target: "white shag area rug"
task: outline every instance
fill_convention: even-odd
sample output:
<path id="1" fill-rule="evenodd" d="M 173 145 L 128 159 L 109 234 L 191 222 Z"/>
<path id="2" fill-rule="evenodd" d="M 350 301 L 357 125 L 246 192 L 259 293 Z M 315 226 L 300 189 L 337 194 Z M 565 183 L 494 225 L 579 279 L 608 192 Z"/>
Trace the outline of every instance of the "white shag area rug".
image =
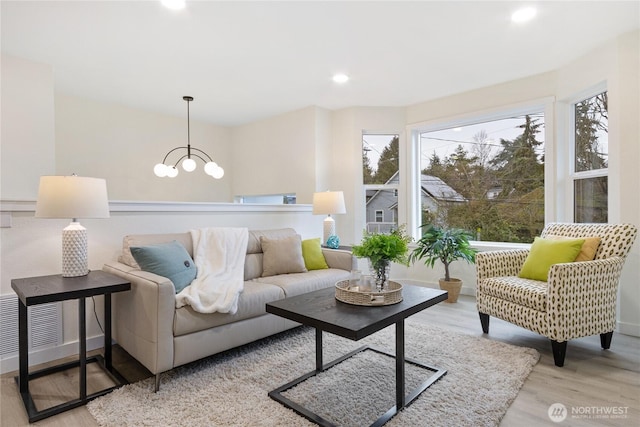
<path id="1" fill-rule="evenodd" d="M 162 375 L 160 392 L 153 393 L 154 378 L 127 385 L 89 403 L 87 407 L 100 426 L 311 426 L 315 425 L 269 397 L 268 392 L 315 368 L 315 330 L 303 327 L 175 369 Z M 536 350 L 462 334 L 427 325 L 405 321 L 405 357 L 448 370 L 447 374 L 425 391 L 411 404 L 388 422 L 386 426 L 497 426 L 539 358 Z M 289 398 L 309 408 L 339 426 L 365 426 L 370 424 L 395 404 L 395 362 L 393 358 L 366 350 L 284 393 Z M 324 363 L 329 362 L 366 343 L 394 354 L 395 342 L 395 327 L 390 327 L 357 342 L 324 333 Z M 407 364 L 406 369 L 406 389 L 410 390 L 433 373 Z"/>

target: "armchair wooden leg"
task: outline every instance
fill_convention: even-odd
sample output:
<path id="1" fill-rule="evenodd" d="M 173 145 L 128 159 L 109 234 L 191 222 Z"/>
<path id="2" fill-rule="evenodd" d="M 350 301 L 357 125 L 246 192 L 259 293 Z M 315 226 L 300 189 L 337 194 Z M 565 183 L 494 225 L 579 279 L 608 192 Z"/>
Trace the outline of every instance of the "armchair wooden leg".
<path id="1" fill-rule="evenodd" d="M 601 347 L 604 349 L 608 349 L 610 348 L 613 332 L 612 330 L 611 332 L 600 334 Z"/>
<path id="2" fill-rule="evenodd" d="M 554 358 L 555 365 L 559 367 L 563 367 L 566 353 L 567 341 L 559 342 L 554 340 L 550 340 L 551 342 L 552 350 Z"/>
<path id="3" fill-rule="evenodd" d="M 488 314 L 482 313 L 479 312 L 479 315 L 483 332 L 484 333 L 488 333 L 489 331 L 489 327 L 490 317 Z"/>

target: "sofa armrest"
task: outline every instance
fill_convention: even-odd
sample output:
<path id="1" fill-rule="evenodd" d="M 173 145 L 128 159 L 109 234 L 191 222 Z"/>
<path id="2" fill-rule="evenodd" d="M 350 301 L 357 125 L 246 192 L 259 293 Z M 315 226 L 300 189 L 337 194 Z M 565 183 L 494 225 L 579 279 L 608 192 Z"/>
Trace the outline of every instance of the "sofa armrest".
<path id="1" fill-rule="evenodd" d="M 329 267 L 348 271 L 357 270 L 357 259 L 353 256 L 351 251 L 338 249 L 322 248 L 322 252 Z"/>
<path id="2" fill-rule="evenodd" d="M 548 309 L 550 338 L 559 341 L 565 341 L 570 339 L 613 331 L 616 326 L 617 289 L 625 259 L 620 256 L 597 260 L 557 264 L 551 266 L 548 275 Z"/>
<path id="3" fill-rule="evenodd" d="M 517 276 L 529 253 L 529 249 L 512 249 L 510 250 L 504 250 L 480 252 L 476 254 L 476 274 L 477 282 L 487 278 L 496 277 Z"/>
<path id="4" fill-rule="evenodd" d="M 102 270 L 128 280 L 131 284 L 131 291 L 114 294 L 114 338 L 124 349 L 153 373 L 156 374 L 173 368 L 173 324 L 175 309 L 175 287 L 169 279 L 114 261 L 105 264 Z"/>

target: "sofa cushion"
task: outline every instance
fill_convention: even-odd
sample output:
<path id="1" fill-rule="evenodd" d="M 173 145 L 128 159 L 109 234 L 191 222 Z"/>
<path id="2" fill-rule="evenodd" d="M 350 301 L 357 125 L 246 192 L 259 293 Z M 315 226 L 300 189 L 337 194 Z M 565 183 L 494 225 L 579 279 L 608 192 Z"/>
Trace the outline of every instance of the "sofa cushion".
<path id="1" fill-rule="evenodd" d="M 308 270 L 313 270 L 326 269 L 330 267 L 328 266 L 321 247 L 320 238 L 316 238 L 312 239 L 307 239 L 302 241 L 302 253 L 305 265 Z"/>
<path id="2" fill-rule="evenodd" d="M 257 230 L 249 230 L 249 236 L 247 250 L 247 254 L 253 254 L 262 253 L 263 251 L 261 244 L 261 237 L 265 237 L 271 239 L 275 239 L 294 236 L 297 234 L 294 228 L 283 228 L 281 229 Z"/>
<path id="3" fill-rule="evenodd" d="M 292 228 L 282 228 L 284 229 L 262 230 L 250 230 L 246 256 L 245 260 L 244 277 L 245 280 L 250 280 L 261 276 L 263 271 L 263 255 L 260 240 L 262 236 L 269 238 L 278 238 L 295 236 L 297 232 Z"/>
<path id="4" fill-rule="evenodd" d="M 298 273 L 257 278 L 254 281 L 276 285 L 284 290 L 285 297 L 289 297 L 317 290 L 318 289 L 334 286 L 336 282 L 348 279 L 351 273 L 348 271 L 330 268 L 328 269 L 308 271 L 307 273 Z"/>
<path id="5" fill-rule="evenodd" d="M 194 261 L 182 244 L 174 240 L 172 242 L 146 246 L 131 246 L 130 249 L 132 255 L 142 270 L 156 274 L 170 279 L 174 285 L 177 294 L 186 287 L 195 279 L 197 271 Z"/>
<path id="6" fill-rule="evenodd" d="M 271 302 L 281 299 L 285 297 L 283 290 L 277 286 L 253 281 L 244 282 L 244 288 L 238 300 L 238 309 L 235 314 L 221 313 L 217 312 L 211 313 L 200 313 L 195 311 L 189 306 L 185 306 L 175 310 L 173 329 L 174 336 L 179 336 L 211 328 L 262 315 L 266 313 L 265 304 Z"/>
<path id="7" fill-rule="evenodd" d="M 579 253 L 585 239 L 553 240 L 536 237 L 528 255 L 518 275 L 521 278 L 543 281 L 547 281 L 548 272 L 552 264 L 573 262 Z"/>
<path id="8" fill-rule="evenodd" d="M 274 239 L 261 236 L 260 240 L 263 251 L 263 268 L 262 277 L 284 274 L 307 272 L 302 254 L 301 238 L 298 234 L 294 236 Z"/>
<path id="9" fill-rule="evenodd" d="M 140 268 L 140 267 L 132 255 L 130 249 L 131 246 L 145 246 L 171 242 L 175 240 L 182 244 L 192 258 L 193 256 L 193 245 L 191 235 L 188 231 L 184 233 L 158 234 L 150 234 L 128 235 L 123 238 L 123 250 L 121 254 L 118 258 L 118 261 L 135 268 Z"/>

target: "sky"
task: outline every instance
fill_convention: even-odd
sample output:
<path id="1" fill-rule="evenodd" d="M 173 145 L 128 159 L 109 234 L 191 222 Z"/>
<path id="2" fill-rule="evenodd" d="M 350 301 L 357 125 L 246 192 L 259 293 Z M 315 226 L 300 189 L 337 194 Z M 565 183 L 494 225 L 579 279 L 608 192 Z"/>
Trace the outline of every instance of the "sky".
<path id="1" fill-rule="evenodd" d="M 497 153 L 501 147 L 500 138 L 512 140 L 521 134 L 523 130 L 515 127 L 523 122 L 523 119 L 503 119 L 494 121 L 430 132 L 421 133 L 421 169 L 425 168 L 428 164 L 429 159 L 434 152 L 442 159 L 452 154 L 459 144 L 468 152 L 473 154 L 474 136 L 483 129 L 487 134 L 487 142 L 492 149 L 492 154 Z M 368 134 L 363 136 L 363 148 L 368 149 L 367 154 L 371 166 L 375 171 L 381 153 L 395 135 L 390 134 L 384 135 L 374 135 Z M 544 142 L 544 133 L 539 133 L 537 137 L 539 141 Z"/>

